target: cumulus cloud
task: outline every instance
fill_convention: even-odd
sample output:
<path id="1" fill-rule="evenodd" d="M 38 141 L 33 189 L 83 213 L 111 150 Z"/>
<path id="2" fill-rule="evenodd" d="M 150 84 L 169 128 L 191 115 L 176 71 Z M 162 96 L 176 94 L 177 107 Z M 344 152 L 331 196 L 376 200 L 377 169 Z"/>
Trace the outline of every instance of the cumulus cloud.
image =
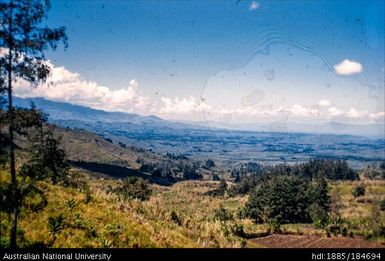
<path id="1" fill-rule="evenodd" d="M 377 120 L 384 116 L 384 112 L 374 113 L 371 114 L 367 111 L 362 111 L 355 108 L 351 108 L 347 110 L 342 109 L 332 105 L 330 101 L 322 100 L 317 105 L 311 106 L 305 106 L 297 104 L 288 107 L 282 106 L 262 106 L 258 107 L 254 106 L 246 106 L 239 108 L 233 108 L 222 106 L 213 106 L 199 100 L 194 97 L 182 98 L 178 97 L 170 98 L 162 97 L 162 104 L 159 110 L 160 117 L 161 116 L 172 119 L 196 119 L 197 115 L 203 115 L 205 119 L 216 120 L 221 120 L 231 118 L 237 121 L 263 120 L 271 120 L 277 118 L 289 118 L 305 120 L 305 119 L 316 120 L 348 119 L 355 120 Z M 319 107 L 327 107 L 327 110 Z"/>
<path id="2" fill-rule="evenodd" d="M 319 111 L 316 109 L 310 107 L 298 105 L 299 104 L 294 104 L 290 111 L 293 116 L 306 117 L 316 117 L 319 115 Z"/>
<path id="3" fill-rule="evenodd" d="M 249 10 L 255 10 L 259 8 L 260 7 L 260 3 L 256 1 L 253 1 L 250 3 Z"/>
<path id="4" fill-rule="evenodd" d="M 344 113 L 344 111 L 337 108 L 338 107 L 332 106 L 334 107 L 330 107 L 328 110 L 328 111 L 330 115 L 330 116 L 334 117 L 343 115 Z"/>
<path id="5" fill-rule="evenodd" d="M 363 71 L 363 66 L 358 62 L 346 59 L 344 60 L 338 64 L 334 65 L 335 73 L 341 75 L 348 75 L 360 73 Z"/>
<path id="6" fill-rule="evenodd" d="M 182 98 L 177 97 L 173 98 L 162 97 L 161 99 L 163 103 L 163 107 L 161 108 L 160 112 L 164 114 L 184 114 L 194 112 L 198 112 L 207 111 L 212 109 L 212 107 L 208 105 L 201 101 L 197 101 L 199 100 L 194 97 Z"/>
<path id="7" fill-rule="evenodd" d="M 324 107 L 328 107 L 332 105 L 332 104 L 329 100 L 325 99 L 323 99 L 319 101 L 318 104 L 319 106 Z"/>
<path id="8" fill-rule="evenodd" d="M 235 119 L 235 121 L 247 121 L 270 120 L 282 118 L 286 119 L 291 118 L 303 120 L 308 119 L 325 120 L 329 120 L 337 117 L 357 120 L 374 121 L 384 119 L 385 115 L 384 112 L 369 113 L 368 111 L 361 111 L 356 108 L 352 108 L 345 110 L 334 105 L 329 100 L 323 99 L 313 106 L 305 106 L 300 104 L 288 105 L 285 106 L 272 104 L 264 105 L 257 103 L 243 103 L 242 107 L 218 106 L 208 103 L 198 98 L 192 96 L 188 97 L 161 97 L 159 102 L 141 94 L 139 90 L 139 83 L 134 79 L 129 82 L 126 87 L 118 89 L 112 89 L 108 87 L 100 85 L 95 82 L 84 79 L 80 74 L 70 71 L 63 66 L 57 67 L 50 63 L 51 69 L 51 74 L 47 82 L 35 88 L 31 88 L 29 84 L 19 79 L 15 85 L 14 94 L 19 97 L 43 97 L 51 100 L 60 101 L 86 106 L 97 109 L 101 109 L 109 111 L 116 111 L 129 112 L 147 115 L 152 114 L 171 119 L 186 120 L 193 120 L 205 118 L 209 118 L 215 120 L 220 120 Z"/>
<path id="9" fill-rule="evenodd" d="M 346 113 L 346 115 L 349 119 L 350 118 L 356 119 L 361 118 L 368 115 L 368 112 L 366 111 L 358 111 L 358 110 L 354 108 L 350 108 Z"/>
<path id="10" fill-rule="evenodd" d="M 369 117 L 375 120 L 380 120 L 385 121 L 385 112 L 376 112 L 378 113 L 373 113 L 369 114 Z"/>
<path id="11" fill-rule="evenodd" d="M 145 114 L 150 112 L 151 107 L 150 100 L 146 97 L 140 95 L 138 91 L 138 82 L 134 79 L 130 81 L 127 87 L 115 90 L 112 90 L 108 87 L 99 85 L 94 82 L 85 80 L 82 76 L 77 73 L 72 72 L 63 67 L 56 67 L 51 64 L 51 75 L 46 83 L 35 88 L 31 88 L 28 83 L 22 81 L 18 81 L 14 92 L 16 96 L 23 97 L 44 97 L 48 99 L 68 102 L 76 104 L 88 106 L 94 108 L 115 111 L 136 112 Z"/>

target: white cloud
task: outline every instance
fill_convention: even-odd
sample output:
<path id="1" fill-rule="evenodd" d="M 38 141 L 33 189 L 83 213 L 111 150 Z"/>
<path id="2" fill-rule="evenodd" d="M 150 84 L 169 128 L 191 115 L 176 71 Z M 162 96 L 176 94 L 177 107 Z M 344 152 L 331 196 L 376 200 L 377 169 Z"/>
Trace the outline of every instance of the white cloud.
<path id="1" fill-rule="evenodd" d="M 344 114 L 344 111 L 343 111 L 339 109 L 334 106 L 332 107 L 331 107 L 328 109 L 329 115 L 333 117 L 340 116 Z"/>
<path id="2" fill-rule="evenodd" d="M 85 80 L 84 78 L 77 73 L 74 73 L 68 70 L 64 67 L 56 67 L 52 65 L 51 75 L 46 83 L 35 88 L 31 88 L 28 83 L 19 80 L 14 91 L 15 95 L 21 97 L 44 97 L 48 99 L 68 102 L 76 104 L 88 106 L 94 108 L 112 111 L 138 112 L 139 113 L 146 114 L 151 113 L 151 107 L 150 100 L 146 97 L 140 95 L 138 91 L 138 84 L 135 80 L 131 80 L 126 88 L 124 88 L 113 90 L 107 87 L 99 85 L 94 82 Z"/>
<path id="3" fill-rule="evenodd" d="M 368 112 L 366 111 L 358 111 L 358 110 L 354 108 L 350 108 L 349 111 L 346 112 L 346 116 L 349 118 L 354 118 L 356 119 L 361 118 L 365 116 L 367 116 Z"/>
<path id="4" fill-rule="evenodd" d="M 202 101 L 197 101 L 199 100 L 194 97 L 189 96 L 191 97 L 185 98 L 181 98 L 177 97 L 173 98 L 162 97 L 161 99 L 163 103 L 163 107 L 160 109 L 160 113 L 165 114 L 185 114 L 197 112 L 201 112 L 213 110 L 211 109 L 213 108 Z"/>
<path id="5" fill-rule="evenodd" d="M 369 117 L 375 120 L 380 120 L 385 121 L 385 112 L 383 111 L 381 112 L 373 113 L 369 114 Z"/>
<path id="6" fill-rule="evenodd" d="M 363 66 L 358 62 L 346 59 L 344 60 L 338 64 L 334 65 L 335 73 L 341 75 L 348 75 L 360 73 L 363 71 Z"/>
<path id="7" fill-rule="evenodd" d="M 316 117 L 319 115 L 319 111 L 316 109 L 305 106 L 301 106 L 301 105 L 296 104 L 294 105 L 293 105 L 290 111 L 292 115 L 292 116 L 297 117 L 307 117 L 305 118 L 312 117 Z"/>
<path id="8" fill-rule="evenodd" d="M 249 10 L 255 10 L 259 8 L 260 7 L 260 3 L 256 1 L 253 1 L 250 3 Z"/>
<path id="9" fill-rule="evenodd" d="M 320 106 L 324 107 L 328 107 L 332 105 L 332 104 L 329 100 L 325 99 L 323 99 L 319 101 L 318 104 Z"/>
<path id="10" fill-rule="evenodd" d="M 225 106 L 217 106 L 207 103 L 196 97 L 161 97 L 159 101 L 153 100 L 146 96 L 140 94 L 138 82 L 134 79 L 124 88 L 114 90 L 83 78 L 80 74 L 72 72 L 64 67 L 55 67 L 53 64 L 49 63 L 52 69 L 48 82 L 35 88 L 31 88 L 28 83 L 18 80 L 14 90 L 15 95 L 21 97 L 43 97 L 51 100 L 62 101 L 110 111 L 119 111 L 136 113 L 145 115 L 154 114 L 168 119 L 189 120 L 209 119 L 227 121 L 227 119 L 233 119 L 236 121 L 249 121 L 285 119 L 292 118 L 302 120 L 306 119 L 325 120 L 329 120 L 336 117 L 369 122 L 384 119 L 385 115 L 384 112 L 371 113 L 354 108 L 345 110 L 333 105 L 329 100 L 323 99 L 313 106 L 307 106 L 296 104 L 287 106 L 270 104 L 266 105 L 258 104 L 251 104 L 248 106 L 237 107 Z"/>
<path id="11" fill-rule="evenodd" d="M 303 120 L 308 119 L 326 121 L 335 118 L 341 119 L 368 120 L 375 120 L 385 116 L 381 113 L 373 114 L 369 114 L 368 111 L 361 111 L 355 108 L 351 108 L 348 110 L 344 110 L 331 105 L 331 102 L 321 102 L 317 105 L 323 104 L 324 107 L 329 107 L 325 110 L 316 106 L 304 106 L 299 104 L 295 104 L 290 107 L 278 106 L 262 106 L 260 107 L 248 106 L 240 108 L 231 108 L 223 106 L 213 106 L 200 101 L 194 97 L 182 98 L 178 97 L 170 98 L 162 97 L 162 104 L 158 115 L 171 119 L 190 120 L 200 118 L 198 116 L 211 120 L 221 120 L 231 118 L 239 121 L 270 120 L 280 118 L 290 118 Z"/>

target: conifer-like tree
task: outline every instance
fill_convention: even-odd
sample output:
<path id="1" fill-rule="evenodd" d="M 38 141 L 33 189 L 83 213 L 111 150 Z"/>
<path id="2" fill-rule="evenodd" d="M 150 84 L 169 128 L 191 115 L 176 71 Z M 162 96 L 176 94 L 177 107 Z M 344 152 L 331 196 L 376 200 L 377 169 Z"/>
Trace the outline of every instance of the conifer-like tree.
<path id="1" fill-rule="evenodd" d="M 59 43 L 62 42 L 67 46 L 67 39 L 64 27 L 53 29 L 46 27 L 42 27 L 41 23 L 45 17 L 50 7 L 50 2 L 47 0 L 11 0 L 0 2 L 0 87 L 1 93 L 7 95 L 8 103 L 8 120 L 9 150 L 8 150 L 10 174 L 11 174 L 13 217 L 10 236 L 10 244 L 11 248 L 16 248 L 16 233 L 19 210 L 18 188 L 16 176 L 14 145 L 14 109 L 12 100 L 13 90 L 13 85 L 16 81 L 27 82 L 34 86 L 46 81 L 49 75 L 51 67 L 45 58 L 44 53 L 48 48 L 56 49 Z"/>

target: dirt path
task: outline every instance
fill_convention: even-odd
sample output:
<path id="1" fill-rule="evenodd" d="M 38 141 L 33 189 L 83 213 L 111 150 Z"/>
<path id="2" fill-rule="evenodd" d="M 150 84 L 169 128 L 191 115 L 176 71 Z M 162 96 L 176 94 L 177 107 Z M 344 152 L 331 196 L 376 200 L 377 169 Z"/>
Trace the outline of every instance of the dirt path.
<path id="1" fill-rule="evenodd" d="M 301 235 L 282 235 L 275 234 L 264 237 L 258 238 L 251 240 L 256 244 L 270 248 L 385 248 L 385 245 L 380 243 L 366 240 L 358 238 L 348 238 L 338 237 L 328 238 L 319 236 Z"/>

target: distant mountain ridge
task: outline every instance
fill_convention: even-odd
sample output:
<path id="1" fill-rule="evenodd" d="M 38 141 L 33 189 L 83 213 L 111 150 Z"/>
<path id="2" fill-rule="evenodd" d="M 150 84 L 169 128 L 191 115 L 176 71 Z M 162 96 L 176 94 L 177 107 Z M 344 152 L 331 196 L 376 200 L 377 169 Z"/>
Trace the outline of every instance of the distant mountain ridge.
<path id="1" fill-rule="evenodd" d="M 129 123 L 137 125 L 144 125 L 148 126 L 155 125 L 159 127 L 167 126 L 174 128 L 194 128 L 193 124 L 179 123 L 164 120 L 154 115 L 148 116 L 143 116 L 135 114 L 120 112 L 111 112 L 68 103 L 48 100 L 40 97 L 34 98 L 24 98 L 14 97 L 14 105 L 17 107 L 26 108 L 30 107 L 32 102 L 37 106 L 37 108 L 49 114 L 49 120 L 56 122 L 57 121 L 63 122 L 64 121 L 78 121 L 90 123 L 100 122 L 109 123 Z"/>
<path id="2" fill-rule="evenodd" d="M 133 146 L 157 153 L 172 153 L 176 155 L 182 155 L 195 160 L 206 160 L 210 158 L 216 159 L 216 163 L 230 166 L 240 160 L 245 161 L 261 161 L 269 163 L 296 162 L 306 161 L 310 158 L 348 159 L 350 164 L 358 169 L 366 164 L 380 161 L 385 159 L 384 148 L 385 140 L 384 136 L 369 135 L 353 136 L 351 134 L 361 135 L 362 129 L 369 126 L 339 125 L 312 126 L 307 123 L 299 124 L 283 122 L 263 125 L 254 123 L 243 125 L 234 126 L 217 122 L 177 122 L 164 120 L 155 116 L 143 116 L 119 112 L 109 112 L 61 102 L 50 101 L 42 98 L 34 98 L 24 99 L 15 97 L 15 106 L 22 107 L 30 107 L 32 101 L 40 109 L 49 114 L 49 122 L 64 128 L 70 127 L 75 133 L 84 130 L 95 133 L 116 145 Z M 345 131 L 350 128 L 350 132 Z"/>
<path id="3" fill-rule="evenodd" d="M 129 131 L 133 126 L 135 129 L 146 128 L 147 130 L 163 131 L 173 129 L 220 130 L 224 130 L 266 132 L 289 132 L 319 134 L 352 135 L 371 137 L 385 139 L 385 133 L 384 126 L 379 124 L 372 124 L 362 125 L 345 123 L 331 122 L 318 124 L 287 122 L 269 124 L 255 123 L 229 123 L 210 121 L 204 122 L 182 121 L 175 121 L 165 120 L 153 115 L 149 116 L 142 116 L 137 114 L 121 112 L 111 112 L 63 102 L 52 101 L 41 97 L 33 98 L 24 98 L 14 97 L 14 105 L 20 107 L 30 107 L 32 102 L 40 109 L 49 114 L 49 120 L 62 126 L 67 127 L 77 127 L 84 128 L 83 124 L 91 125 L 98 122 L 115 124 L 120 123 L 127 126 L 119 126 L 119 130 L 126 127 Z"/>

